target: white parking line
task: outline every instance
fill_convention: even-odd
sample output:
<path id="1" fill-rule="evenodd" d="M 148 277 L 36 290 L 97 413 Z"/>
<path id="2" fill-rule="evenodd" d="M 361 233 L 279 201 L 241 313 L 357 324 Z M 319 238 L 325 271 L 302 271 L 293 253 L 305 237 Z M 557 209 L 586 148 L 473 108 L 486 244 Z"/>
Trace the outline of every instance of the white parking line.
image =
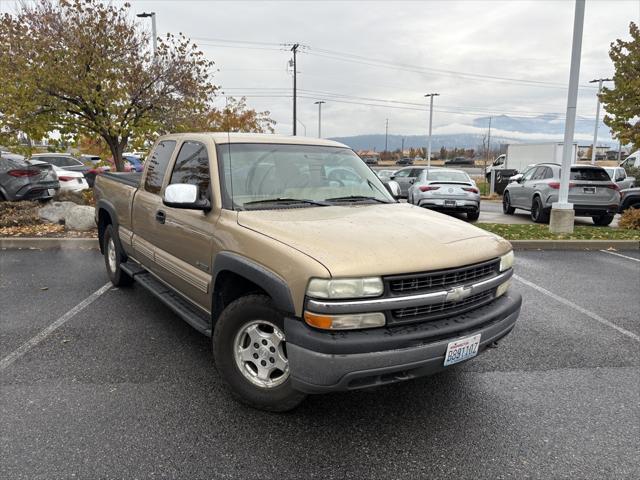
<path id="1" fill-rule="evenodd" d="M 638 342 L 640 342 L 640 336 L 619 326 L 588 310 L 566 299 L 547 290 L 540 286 L 517 275 L 513 275 L 513 278 L 521 283 L 534 289 L 546 295 L 567 306 L 576 310 L 592 319 L 597 321 L 604 325 L 609 327 Z"/>
<path id="2" fill-rule="evenodd" d="M 5 357 L 0 362 L 0 371 L 3 371 L 18 359 L 56 330 L 96 300 L 108 290 L 113 285 L 109 282 L 93 293 L 88 297 L 78 304 L 36 335 Z"/>
<path id="3" fill-rule="evenodd" d="M 600 250 L 600 252 L 606 253 L 620 257 L 637 262 L 640 262 L 640 259 L 624 255 L 618 253 L 602 249 L 604 250 Z"/>

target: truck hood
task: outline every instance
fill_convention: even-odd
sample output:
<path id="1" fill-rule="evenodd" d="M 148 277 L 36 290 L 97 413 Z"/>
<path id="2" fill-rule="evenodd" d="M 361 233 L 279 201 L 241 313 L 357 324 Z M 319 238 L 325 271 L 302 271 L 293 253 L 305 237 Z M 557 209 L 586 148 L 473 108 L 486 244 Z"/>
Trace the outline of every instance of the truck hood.
<path id="1" fill-rule="evenodd" d="M 240 211 L 238 215 L 238 223 L 242 226 L 277 240 L 310 256 L 325 266 L 333 277 L 400 274 L 456 267 L 479 262 L 500 256 L 511 249 L 509 242 L 497 236 L 457 219 L 412 205 L 399 204 L 319 207 L 273 210 Z"/>

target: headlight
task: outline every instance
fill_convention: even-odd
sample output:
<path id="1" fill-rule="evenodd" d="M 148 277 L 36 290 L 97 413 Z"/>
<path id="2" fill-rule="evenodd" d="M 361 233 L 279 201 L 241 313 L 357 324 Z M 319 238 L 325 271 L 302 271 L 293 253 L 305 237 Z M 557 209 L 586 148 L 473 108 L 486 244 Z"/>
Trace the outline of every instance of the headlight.
<path id="1" fill-rule="evenodd" d="M 326 330 L 347 330 L 369 328 L 384 326 L 386 322 L 385 315 L 381 312 L 358 314 L 328 315 L 317 314 L 310 312 L 305 312 L 304 315 L 305 322 L 311 326 Z"/>
<path id="2" fill-rule="evenodd" d="M 513 251 L 511 251 L 506 254 L 500 257 L 500 272 L 507 270 L 513 266 L 514 262 L 514 256 Z"/>
<path id="3" fill-rule="evenodd" d="M 336 299 L 350 298 L 373 297 L 380 296 L 383 292 L 383 285 L 381 277 L 366 277 L 364 278 L 338 279 L 321 279 L 315 278 L 310 280 L 307 290 L 307 296 L 315 298 Z"/>

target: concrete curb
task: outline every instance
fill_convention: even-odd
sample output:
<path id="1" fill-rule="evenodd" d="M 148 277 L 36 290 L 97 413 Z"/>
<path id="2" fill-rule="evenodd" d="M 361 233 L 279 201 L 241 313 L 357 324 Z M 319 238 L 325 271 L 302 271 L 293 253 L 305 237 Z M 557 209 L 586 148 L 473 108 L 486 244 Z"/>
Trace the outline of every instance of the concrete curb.
<path id="1" fill-rule="evenodd" d="M 99 249 L 98 238 L 37 238 L 29 237 L 25 238 L 19 237 L 0 237 L 0 249 L 86 249 Z"/>
<path id="2" fill-rule="evenodd" d="M 510 240 L 515 250 L 600 250 L 606 249 L 625 250 L 636 250 L 640 249 L 640 240 Z"/>
<path id="3" fill-rule="evenodd" d="M 640 250 L 640 240 L 510 240 L 515 250 L 599 250 L 612 248 L 616 250 Z M 94 238 L 32 238 L 10 237 L 0 237 L 0 249 L 99 249 L 98 239 Z"/>

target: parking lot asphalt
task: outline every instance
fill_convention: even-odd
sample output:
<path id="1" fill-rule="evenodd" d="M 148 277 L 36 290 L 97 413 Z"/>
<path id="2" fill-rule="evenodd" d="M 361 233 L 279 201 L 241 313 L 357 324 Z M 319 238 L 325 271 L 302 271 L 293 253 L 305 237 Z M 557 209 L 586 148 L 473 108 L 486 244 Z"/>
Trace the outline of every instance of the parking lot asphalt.
<path id="1" fill-rule="evenodd" d="M 244 407 L 230 398 L 213 368 L 209 342 L 141 288 L 110 289 L 53 331 L 0 371 L 0 478 L 32 478 L 505 478 L 639 478 L 640 393 L 640 253 L 624 251 L 624 257 L 604 252 L 518 252 L 512 289 L 523 294 L 523 310 L 515 330 L 493 350 L 436 376 L 370 390 L 310 397 L 296 410 L 286 414 L 269 414 Z M 1 361 L 107 283 L 102 259 L 97 251 L 5 251 L 0 251 Z"/>

